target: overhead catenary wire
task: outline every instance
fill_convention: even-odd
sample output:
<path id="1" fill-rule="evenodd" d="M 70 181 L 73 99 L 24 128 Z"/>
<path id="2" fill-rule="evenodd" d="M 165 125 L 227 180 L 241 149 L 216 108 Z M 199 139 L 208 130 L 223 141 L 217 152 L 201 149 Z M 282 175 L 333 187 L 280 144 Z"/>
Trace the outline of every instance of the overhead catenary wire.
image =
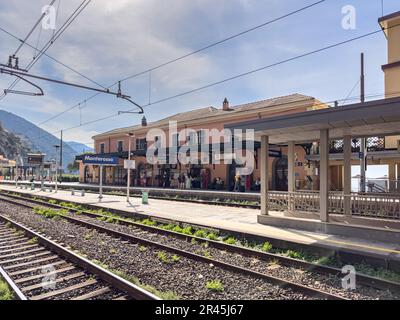
<path id="1" fill-rule="evenodd" d="M 50 39 L 41 50 L 41 51 L 37 58 L 29 63 L 25 69 L 30 70 L 39 60 L 44 54 L 54 43 L 64 32 L 70 25 L 80 14 L 87 6 L 91 1 L 92 0 L 83 0 L 79 6 L 78 7 L 69 17 L 64 23 L 60 29 L 56 32 L 55 36 Z M 15 86 L 19 81 L 19 79 L 16 79 L 9 87 L 7 90 L 13 89 Z M 1 101 L 6 95 L 4 92 L 0 97 Z"/>
<path id="2" fill-rule="evenodd" d="M 379 30 L 372 32 L 353 38 L 344 41 L 328 46 L 294 57 L 260 68 L 226 79 L 195 89 L 186 92 L 166 98 L 160 100 L 150 104 L 152 105 L 176 98 L 183 95 L 188 94 L 222 83 L 244 76 L 275 66 L 308 56 L 314 54 L 340 46 L 357 40 L 371 36 L 378 33 L 382 31 L 380 28 Z M 118 114 L 115 114 L 95 120 L 84 123 L 82 125 L 76 126 L 69 128 L 64 129 L 64 131 L 73 129 L 98 122 L 118 116 Z M 392 26 L 387 28 L 391 28 L 397 26 Z"/>
<path id="3" fill-rule="evenodd" d="M 265 70 L 293 61 L 309 56 L 332 49 L 362 39 L 366 38 L 379 33 L 386 29 L 389 29 L 400 26 L 400 24 L 398 24 L 371 32 L 355 37 L 342 41 L 302 54 L 271 64 L 243 73 L 212 83 L 190 90 L 168 97 L 155 101 L 150 104 L 144 105 L 143 108 L 147 108 L 147 107 L 180 97 L 196 92 L 221 84 L 252 74 Z M 106 120 L 116 117 L 120 115 L 119 113 L 114 113 L 114 114 L 84 123 L 81 125 L 75 126 L 68 128 L 63 129 L 63 131 L 67 131 Z M 129 109 L 128 112 L 136 110 L 134 109 Z"/>
<path id="4" fill-rule="evenodd" d="M 27 42 L 25 44 L 29 47 L 35 50 L 39 53 L 43 53 L 44 56 L 66 68 L 73 72 L 89 81 L 98 86 L 104 88 L 102 89 L 106 89 L 106 87 L 101 84 L 90 78 L 86 75 L 81 72 L 78 71 L 70 66 L 59 60 L 50 55 L 42 50 L 37 50 L 38 44 L 34 46 Z M 17 40 L 18 40 L 22 41 L 14 34 L 2 27 L 0 27 L 0 31 L 1 31 L 13 38 Z"/>
<path id="5" fill-rule="evenodd" d="M 290 12 L 278 17 L 235 34 L 215 42 L 208 44 L 208 45 L 193 51 L 155 66 L 148 69 L 124 78 L 119 81 L 123 82 L 128 80 L 151 72 L 184 59 L 209 49 L 234 39 L 256 30 L 277 22 L 321 4 L 329 0 L 321 0 L 311 4 Z M 82 102 L 82 101 L 67 109 L 45 120 L 36 125 L 40 126 L 61 116 L 78 107 Z M 98 96 L 99 92 L 90 96 L 84 100 L 89 101 Z M 118 84 L 118 80 L 111 85 L 106 88 L 111 88 Z"/>
<path id="6" fill-rule="evenodd" d="M 362 80 L 358 79 L 355 84 L 352 88 L 347 96 L 342 103 L 343 104 L 345 104 L 350 97 L 353 93 L 356 88 L 360 83 L 360 81 Z"/>
<path id="7" fill-rule="evenodd" d="M 45 13 L 44 11 L 38 20 L 31 29 L 23 40 L 22 39 L 20 44 L 14 53 L 14 56 L 16 56 L 20 50 L 32 34 L 40 23 L 41 23 L 43 19 L 46 15 L 46 11 Z M 52 6 L 56 0 L 52 0 L 49 6 Z"/>
<path id="8" fill-rule="evenodd" d="M 114 114 L 107 116 L 86 122 L 79 125 L 73 126 L 66 128 L 62 129 L 63 133 L 64 132 L 76 129 L 99 122 L 111 119 L 120 116 L 119 114 Z M 313 105 L 315 107 L 319 107 L 323 106 L 332 105 L 332 106 L 337 102 L 343 102 L 346 98 L 348 102 L 353 101 L 358 101 L 360 98 L 358 94 L 357 96 L 338 99 L 332 100 L 331 101 L 318 103 Z M 395 92 L 379 93 L 370 94 L 365 96 L 366 99 L 376 98 L 385 96 L 385 94 L 387 98 L 393 97 L 400 96 L 400 91 Z M 304 100 L 299 100 L 291 102 L 290 104 L 308 102 L 307 104 L 302 104 L 296 106 L 300 107 L 309 107 L 310 105 L 309 103 L 310 99 L 302 99 Z M 61 130 L 57 130 L 49 133 L 53 135 L 59 134 Z M 275 106 L 286 105 L 289 103 L 284 103 L 280 104 L 273 105 Z"/>

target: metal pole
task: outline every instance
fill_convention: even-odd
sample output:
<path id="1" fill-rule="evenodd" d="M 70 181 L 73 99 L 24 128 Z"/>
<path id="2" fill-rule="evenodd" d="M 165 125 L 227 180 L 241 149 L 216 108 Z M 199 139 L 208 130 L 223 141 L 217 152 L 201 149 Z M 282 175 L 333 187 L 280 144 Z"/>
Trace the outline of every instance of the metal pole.
<path id="1" fill-rule="evenodd" d="M 366 161 L 367 157 L 366 138 L 361 138 L 360 145 L 360 169 L 361 167 L 360 174 L 360 192 L 365 194 L 366 190 Z M 365 85 L 364 64 L 364 53 L 361 53 L 361 69 L 360 90 L 360 97 L 361 103 L 365 103 Z"/>
<path id="2" fill-rule="evenodd" d="M 58 177 L 58 167 L 57 158 L 57 154 L 56 156 L 55 163 L 56 167 L 55 174 L 55 193 L 57 193 L 58 189 L 58 183 L 57 185 Z"/>
<path id="3" fill-rule="evenodd" d="M 42 162 L 41 167 L 41 190 L 44 190 L 44 165 Z"/>
<path id="4" fill-rule="evenodd" d="M 99 180 L 100 178 L 99 185 L 99 201 L 101 201 L 103 197 L 103 165 L 101 165 L 99 166 L 100 172 L 100 176 Z"/>
<path id="5" fill-rule="evenodd" d="M 61 130 L 60 139 L 60 159 L 59 163 L 60 171 L 60 182 L 62 182 L 62 173 L 61 169 L 62 171 L 63 160 L 62 155 L 63 157 L 63 130 Z"/>
<path id="6" fill-rule="evenodd" d="M 18 188 L 18 176 L 19 178 L 18 171 L 18 155 L 17 153 L 16 162 L 16 169 L 15 180 L 16 188 Z"/>
<path id="7" fill-rule="evenodd" d="M 130 200 L 130 175 L 131 171 L 130 167 L 126 170 L 128 170 L 127 175 L 127 201 L 129 204 Z M 130 162 L 131 158 L 131 134 L 128 139 L 129 140 L 128 153 L 128 159 Z"/>

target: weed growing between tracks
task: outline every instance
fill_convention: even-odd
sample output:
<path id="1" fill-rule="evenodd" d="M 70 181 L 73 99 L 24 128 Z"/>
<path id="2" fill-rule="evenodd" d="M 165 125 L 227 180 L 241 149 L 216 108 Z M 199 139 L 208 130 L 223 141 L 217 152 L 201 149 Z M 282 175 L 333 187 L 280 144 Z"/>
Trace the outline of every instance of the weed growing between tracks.
<path id="1" fill-rule="evenodd" d="M 180 297 L 175 293 L 171 291 L 165 291 L 167 292 L 160 291 L 155 288 L 152 286 L 142 284 L 140 280 L 137 277 L 131 276 L 121 271 L 117 270 L 109 269 L 109 267 L 103 263 L 97 260 L 93 260 L 92 262 L 109 271 L 135 285 L 140 287 L 145 290 L 155 295 L 164 300 L 180 300 Z"/>
<path id="2" fill-rule="evenodd" d="M 101 215 L 98 219 L 110 223 L 118 223 L 119 220 L 141 224 L 179 233 L 198 237 L 207 240 L 222 241 L 228 244 L 243 246 L 252 249 L 284 256 L 299 260 L 334 267 L 341 268 L 344 264 L 335 257 L 329 256 L 318 256 L 309 252 L 287 249 L 273 248 L 269 242 L 260 243 L 250 242 L 245 239 L 240 240 L 230 235 L 222 235 L 214 231 L 211 232 L 206 230 L 194 228 L 190 226 L 181 226 L 177 224 L 169 223 L 160 223 L 148 218 L 141 220 L 136 220 L 131 218 L 127 218 L 104 210 L 105 209 L 93 210 L 87 209 L 83 206 L 72 203 L 64 202 L 59 202 L 52 199 L 46 201 L 51 204 L 57 204 L 66 208 L 70 208 L 79 211 L 75 214 L 80 214 L 84 211 L 96 214 Z M 366 264 L 361 263 L 359 264 L 354 264 L 356 271 L 371 276 L 376 277 L 390 281 L 400 282 L 400 273 L 388 270 L 384 268 L 376 267 Z M 197 239 L 192 239 L 192 245 L 197 243 Z M 54 213 L 49 209 L 51 214 L 47 213 L 51 217 Z M 207 256 L 206 251 L 199 254 Z M 69 211 L 60 212 L 60 209 L 58 213 L 66 213 Z M 42 212 L 44 216 L 47 212 Z"/>
<path id="3" fill-rule="evenodd" d="M 30 245 L 33 245 L 38 243 L 38 238 L 36 237 L 31 238 L 27 243 Z"/>
<path id="4" fill-rule="evenodd" d="M 222 284 L 220 280 L 213 280 L 206 283 L 206 288 L 210 290 L 211 291 L 219 292 L 223 292 L 224 290 L 223 284 Z"/>
<path id="5" fill-rule="evenodd" d="M 6 282 L 5 283 L 1 277 L 0 278 L 0 301 L 13 300 L 14 297 L 13 294 L 9 288 Z"/>
<path id="6" fill-rule="evenodd" d="M 155 253 L 157 254 L 157 258 L 162 262 L 168 264 L 172 263 L 176 263 L 179 262 L 180 259 L 179 256 L 175 255 L 172 255 L 170 258 L 169 256 L 166 252 L 162 251 Z"/>

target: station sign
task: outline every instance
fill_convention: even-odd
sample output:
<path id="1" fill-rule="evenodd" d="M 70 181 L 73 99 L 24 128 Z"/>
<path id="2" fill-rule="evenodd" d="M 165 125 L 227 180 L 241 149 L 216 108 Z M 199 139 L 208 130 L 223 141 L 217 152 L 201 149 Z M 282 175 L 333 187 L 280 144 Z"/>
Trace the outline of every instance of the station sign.
<path id="1" fill-rule="evenodd" d="M 117 157 L 96 156 L 94 155 L 85 155 L 83 159 L 83 163 L 86 165 L 100 165 L 111 166 L 115 166 L 119 164 L 119 158 Z"/>
<path id="2" fill-rule="evenodd" d="M 269 150 L 269 157 L 282 158 L 282 152 L 277 150 Z"/>
<path id="3" fill-rule="evenodd" d="M 133 170 L 136 168 L 135 160 L 124 160 L 124 169 L 128 169 Z"/>

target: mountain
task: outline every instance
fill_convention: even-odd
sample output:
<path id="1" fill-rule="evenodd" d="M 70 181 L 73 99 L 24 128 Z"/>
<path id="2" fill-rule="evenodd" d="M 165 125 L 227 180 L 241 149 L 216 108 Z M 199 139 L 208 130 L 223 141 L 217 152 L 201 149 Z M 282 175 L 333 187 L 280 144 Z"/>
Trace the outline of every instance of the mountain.
<path id="1" fill-rule="evenodd" d="M 24 157 L 29 151 L 29 147 L 26 142 L 15 135 L 9 132 L 2 127 L 0 122 L 0 154 L 9 159 L 16 159 L 18 155 Z"/>
<path id="2" fill-rule="evenodd" d="M 66 142 L 73 150 L 79 154 L 87 153 L 89 152 L 93 152 L 94 150 L 95 149 L 91 148 L 84 144 L 72 141 L 68 142 Z"/>
<path id="3" fill-rule="evenodd" d="M 60 139 L 54 136 L 30 122 L 12 113 L 0 109 L 0 122 L 3 128 L 5 128 L 8 132 L 12 133 L 20 139 L 31 152 L 41 152 L 46 154 L 45 160 L 49 161 L 56 158 L 59 162 L 60 155 L 60 151 L 56 152 L 55 146 L 60 144 Z M 67 165 L 75 160 L 75 156 L 80 153 L 74 150 L 68 143 L 64 142 L 63 145 L 63 166 L 66 170 Z"/>

